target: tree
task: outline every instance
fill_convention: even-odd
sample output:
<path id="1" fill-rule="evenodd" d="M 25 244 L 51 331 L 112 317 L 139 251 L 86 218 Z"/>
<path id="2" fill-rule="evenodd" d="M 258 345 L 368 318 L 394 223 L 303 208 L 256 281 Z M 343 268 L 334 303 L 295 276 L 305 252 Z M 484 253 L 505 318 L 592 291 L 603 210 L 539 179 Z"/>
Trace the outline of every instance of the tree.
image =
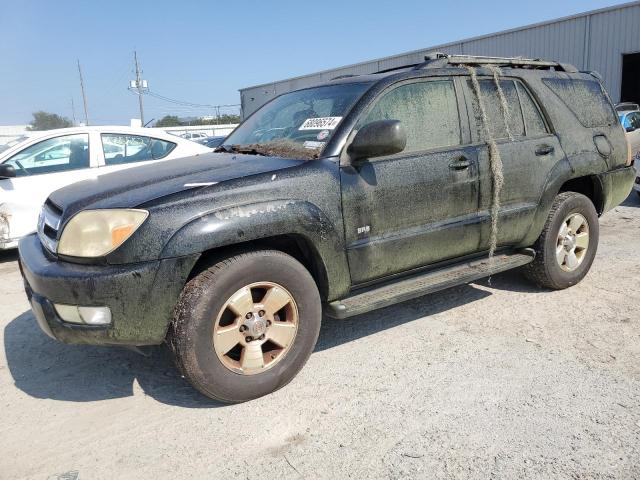
<path id="1" fill-rule="evenodd" d="M 35 131 L 39 131 L 70 127 L 74 126 L 70 119 L 56 114 L 43 111 L 38 111 L 33 113 L 33 120 L 27 130 Z"/>
<path id="2" fill-rule="evenodd" d="M 218 117 L 204 119 L 200 118 L 194 121 L 190 122 L 190 125 L 205 125 L 228 124 L 235 124 L 240 123 L 240 119 L 239 115 L 233 114 L 223 114 Z"/>
<path id="3" fill-rule="evenodd" d="M 177 116 L 166 115 L 155 123 L 155 127 L 165 127 L 182 126 L 182 124 Z"/>
<path id="4" fill-rule="evenodd" d="M 224 114 L 216 118 L 197 118 L 181 119 L 177 116 L 167 115 L 163 117 L 155 123 L 155 127 L 193 126 L 199 126 L 223 124 L 235 124 L 240 123 L 240 119 L 239 115 L 231 114 Z"/>

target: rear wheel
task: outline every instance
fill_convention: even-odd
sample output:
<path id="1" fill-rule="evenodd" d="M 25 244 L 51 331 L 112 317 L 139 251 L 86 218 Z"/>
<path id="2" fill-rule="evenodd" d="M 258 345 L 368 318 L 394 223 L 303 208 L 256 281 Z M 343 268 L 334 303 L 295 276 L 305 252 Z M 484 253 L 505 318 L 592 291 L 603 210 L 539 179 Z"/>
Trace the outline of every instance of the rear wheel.
<path id="1" fill-rule="evenodd" d="M 168 338 L 177 364 L 187 379 L 200 391 L 211 398 L 229 403 L 246 401 L 272 392 L 287 384 L 303 366 L 314 348 L 318 336 L 321 319 L 321 302 L 315 282 L 303 265 L 290 256 L 278 251 L 257 251 L 235 256 L 215 264 L 192 279 L 183 291 Z"/>
<path id="2" fill-rule="evenodd" d="M 598 245 L 599 229 L 598 217 L 593 204 L 586 196 L 573 192 L 563 192 L 557 196 L 552 207 L 543 230 L 540 236 L 534 245 L 536 252 L 536 259 L 525 267 L 525 273 L 531 280 L 541 286 L 554 289 L 563 289 L 576 284 L 584 278 L 588 272 L 594 259 Z"/>

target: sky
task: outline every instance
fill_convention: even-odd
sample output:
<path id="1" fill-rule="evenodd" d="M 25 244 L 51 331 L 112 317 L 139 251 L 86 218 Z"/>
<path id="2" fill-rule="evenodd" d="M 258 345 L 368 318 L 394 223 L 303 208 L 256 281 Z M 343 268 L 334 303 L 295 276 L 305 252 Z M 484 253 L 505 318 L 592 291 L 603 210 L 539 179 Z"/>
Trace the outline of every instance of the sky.
<path id="1" fill-rule="evenodd" d="M 133 51 L 137 51 L 143 74 L 151 91 L 162 96 L 189 103 L 214 105 L 239 103 L 238 89 L 525 25 L 621 3 L 614 1 L 590 0 L 485 1 L 455 0 L 436 2 L 422 0 L 306 1 L 272 0 L 182 1 L 146 0 L 130 1 L 0 0 L 0 125 L 26 124 L 32 120 L 32 111 L 43 110 L 73 118 L 72 99 L 77 121 L 84 119 L 76 61 L 82 66 L 91 124 L 129 124 L 130 119 L 139 117 L 137 97 L 127 90 L 128 82 L 134 78 Z M 145 96 L 145 122 L 168 114 L 182 116 L 213 114 L 212 108 L 187 107 Z"/>

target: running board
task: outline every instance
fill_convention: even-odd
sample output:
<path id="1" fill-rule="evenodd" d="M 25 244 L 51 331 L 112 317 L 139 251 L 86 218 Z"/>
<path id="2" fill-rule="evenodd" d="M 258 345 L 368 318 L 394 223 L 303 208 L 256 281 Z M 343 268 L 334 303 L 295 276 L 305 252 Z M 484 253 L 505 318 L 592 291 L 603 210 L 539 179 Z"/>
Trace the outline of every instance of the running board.
<path id="1" fill-rule="evenodd" d="M 500 254 L 495 256 L 490 260 L 486 258 L 454 265 L 431 272 L 418 274 L 406 279 L 376 287 L 343 299 L 329 303 L 326 310 L 327 314 L 333 318 L 342 319 L 405 301 L 455 286 L 468 283 L 493 274 L 521 266 L 530 263 L 535 258 L 535 252 L 529 248 L 518 253 L 512 254 Z"/>

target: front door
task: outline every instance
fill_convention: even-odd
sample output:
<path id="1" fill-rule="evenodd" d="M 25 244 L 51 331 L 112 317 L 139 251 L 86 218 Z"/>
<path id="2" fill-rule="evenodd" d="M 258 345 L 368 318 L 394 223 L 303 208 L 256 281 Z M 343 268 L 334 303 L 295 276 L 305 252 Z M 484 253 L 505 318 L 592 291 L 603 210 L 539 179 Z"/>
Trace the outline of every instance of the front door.
<path id="1" fill-rule="evenodd" d="M 8 219 L 9 232 L 5 241 L 18 239 L 35 231 L 37 227 L 37 221 L 42 205 L 51 192 L 75 182 L 91 178 L 96 170 L 91 168 L 91 163 L 88 133 L 80 133 L 49 138 L 36 143 L 15 154 L 2 163 L 13 165 L 16 172 L 16 178 L 0 179 L 0 215 Z"/>
<path id="2" fill-rule="evenodd" d="M 347 251 L 352 283 L 359 284 L 452 258 L 476 252 L 479 244 L 478 209 L 478 165 L 476 150 L 467 146 L 469 142 L 468 119 L 465 105 L 452 78 L 438 78 L 406 82 L 392 86 L 381 94 L 364 113 L 357 126 L 384 119 L 399 119 L 407 133 L 407 146 L 403 152 L 389 156 L 370 159 L 356 166 L 342 166 L 341 173 L 343 210 Z"/>

